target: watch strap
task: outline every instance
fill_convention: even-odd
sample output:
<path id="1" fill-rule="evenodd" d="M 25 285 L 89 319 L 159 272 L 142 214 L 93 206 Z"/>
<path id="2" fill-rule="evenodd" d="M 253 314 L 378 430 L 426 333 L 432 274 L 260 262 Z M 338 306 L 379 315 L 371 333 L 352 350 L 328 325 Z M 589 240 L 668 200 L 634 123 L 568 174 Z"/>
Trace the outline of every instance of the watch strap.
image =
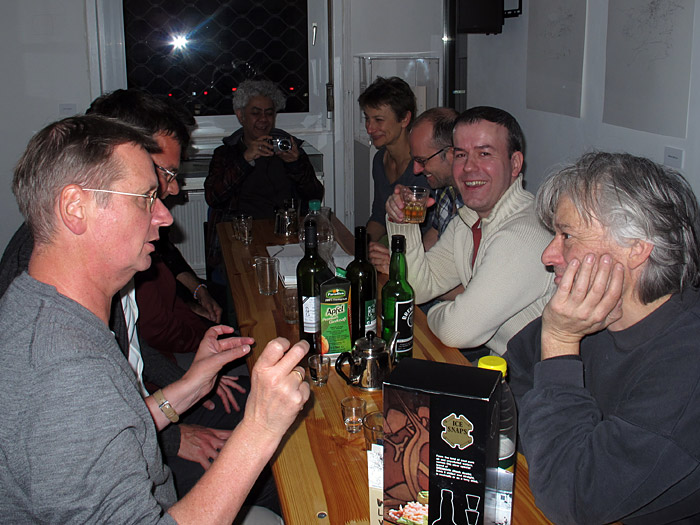
<path id="1" fill-rule="evenodd" d="M 179 420 L 179 416 L 170 403 L 165 397 L 161 389 L 160 389 L 153 393 L 154 399 L 158 405 L 163 414 L 173 423 L 177 423 Z"/>

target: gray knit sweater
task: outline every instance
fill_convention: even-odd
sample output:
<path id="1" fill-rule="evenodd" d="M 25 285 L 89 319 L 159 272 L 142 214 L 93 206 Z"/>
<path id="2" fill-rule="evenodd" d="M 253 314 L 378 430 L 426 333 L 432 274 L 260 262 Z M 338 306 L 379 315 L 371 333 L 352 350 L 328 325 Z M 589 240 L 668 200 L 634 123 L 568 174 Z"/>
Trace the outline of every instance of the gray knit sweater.
<path id="1" fill-rule="evenodd" d="M 153 421 L 137 389 L 134 376 L 107 326 L 85 308 L 48 286 L 22 273 L 12 284 L 0 302 L 0 421 L 0 515 L 5 523 L 47 522 L 52 523 L 175 523 L 164 510 L 175 502 L 176 497 L 169 469 L 163 465 Z"/>

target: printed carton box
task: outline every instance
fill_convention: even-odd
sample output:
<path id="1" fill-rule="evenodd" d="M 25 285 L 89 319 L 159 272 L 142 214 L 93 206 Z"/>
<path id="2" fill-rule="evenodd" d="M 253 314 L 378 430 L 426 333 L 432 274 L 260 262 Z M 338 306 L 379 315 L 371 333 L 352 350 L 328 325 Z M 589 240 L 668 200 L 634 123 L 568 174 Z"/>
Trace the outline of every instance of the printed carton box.
<path id="1" fill-rule="evenodd" d="M 329 354 L 334 360 L 342 352 L 349 352 L 351 348 L 349 309 L 350 281 L 342 277 L 336 276 L 320 284 L 320 310 L 321 332 L 321 346 L 323 354 Z"/>
<path id="2" fill-rule="evenodd" d="M 500 372 L 415 359 L 403 359 L 384 383 L 383 402 L 385 420 L 384 453 L 384 523 L 403 525 L 422 525 L 435 522 L 462 525 L 478 525 L 498 522 L 496 516 L 496 493 L 491 484 L 498 467 Z"/>

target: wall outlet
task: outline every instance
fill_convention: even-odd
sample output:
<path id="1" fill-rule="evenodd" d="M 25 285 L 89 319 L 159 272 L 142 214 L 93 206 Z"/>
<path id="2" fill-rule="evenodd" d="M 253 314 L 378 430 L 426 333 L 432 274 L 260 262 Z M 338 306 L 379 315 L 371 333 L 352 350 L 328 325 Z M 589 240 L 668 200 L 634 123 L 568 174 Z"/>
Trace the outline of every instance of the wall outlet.
<path id="1" fill-rule="evenodd" d="M 68 117 L 76 115 L 78 113 L 76 104 L 68 103 L 59 103 L 59 117 L 63 118 L 64 117 Z"/>
<path id="2" fill-rule="evenodd" d="M 678 170 L 682 169 L 684 153 L 684 150 L 670 147 L 665 147 L 664 152 L 664 165 Z"/>

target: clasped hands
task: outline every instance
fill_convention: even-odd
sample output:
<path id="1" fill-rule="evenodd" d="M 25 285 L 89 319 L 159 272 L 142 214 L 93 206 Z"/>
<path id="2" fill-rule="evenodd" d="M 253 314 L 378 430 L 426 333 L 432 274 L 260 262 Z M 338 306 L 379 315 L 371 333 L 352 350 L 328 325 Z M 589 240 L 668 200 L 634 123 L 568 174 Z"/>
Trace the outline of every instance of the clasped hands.
<path id="1" fill-rule="evenodd" d="M 595 254 L 589 253 L 582 260 L 572 259 L 568 264 L 556 291 L 546 306 L 542 314 L 541 349 L 542 360 L 563 355 L 580 355 L 580 341 L 587 335 L 603 330 L 622 317 L 622 296 L 624 276 L 624 267 L 618 262 L 614 262 L 609 253 L 596 258 Z"/>

